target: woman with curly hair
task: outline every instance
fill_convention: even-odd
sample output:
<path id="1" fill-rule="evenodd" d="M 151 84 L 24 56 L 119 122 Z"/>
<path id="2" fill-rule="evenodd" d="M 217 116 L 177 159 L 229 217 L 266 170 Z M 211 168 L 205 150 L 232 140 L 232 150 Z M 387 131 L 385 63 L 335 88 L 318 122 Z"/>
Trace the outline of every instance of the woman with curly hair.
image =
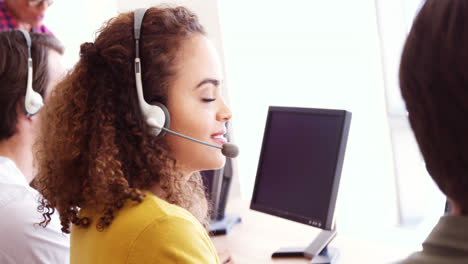
<path id="1" fill-rule="evenodd" d="M 170 129 L 221 147 L 225 142 L 225 124 L 232 116 L 221 94 L 222 72 L 221 63 L 213 45 L 205 36 L 205 31 L 194 14 L 182 7 L 172 8 L 150 8 L 146 12 L 126 13 L 111 19 L 100 31 L 94 43 L 82 43 L 79 61 L 72 71 L 59 83 L 51 96 L 42 116 L 44 120 L 37 146 L 38 176 L 38 188 L 44 197 L 39 208 L 45 218 L 41 225 L 46 226 L 55 209 L 59 212 L 63 232 L 71 234 L 71 263 L 219 263 L 215 249 L 203 226 L 208 224 L 208 205 L 199 171 L 223 167 L 225 159 L 220 150 L 190 141 L 171 134 L 163 134 L 155 121 L 145 109 L 153 105 L 166 106 L 170 116 Z M 169 124 L 169 116 L 163 116 L 163 123 Z M 141 85 L 135 85 L 141 73 Z M 137 13 L 142 26 L 134 26 L 138 20 Z"/>

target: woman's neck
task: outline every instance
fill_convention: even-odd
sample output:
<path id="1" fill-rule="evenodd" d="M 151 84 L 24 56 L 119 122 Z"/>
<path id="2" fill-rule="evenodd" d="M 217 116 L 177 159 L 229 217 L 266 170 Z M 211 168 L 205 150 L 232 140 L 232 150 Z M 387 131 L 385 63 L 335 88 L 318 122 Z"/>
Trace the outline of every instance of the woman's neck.
<path id="1" fill-rule="evenodd" d="M 160 183 L 157 183 L 148 189 L 148 190 L 155 195 L 160 198 L 164 200 L 166 200 L 166 199 L 168 196 L 167 192 L 161 187 Z M 177 174 L 177 177 L 181 177 L 184 181 L 188 181 L 193 173 L 194 172 L 184 172 L 184 170 L 180 169 L 176 170 L 181 174 Z"/>

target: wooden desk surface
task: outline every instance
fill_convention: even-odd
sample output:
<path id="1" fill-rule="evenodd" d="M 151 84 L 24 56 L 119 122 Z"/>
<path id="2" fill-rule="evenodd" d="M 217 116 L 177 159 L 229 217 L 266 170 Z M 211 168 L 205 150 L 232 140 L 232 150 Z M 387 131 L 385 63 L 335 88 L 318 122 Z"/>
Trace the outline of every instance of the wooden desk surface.
<path id="1" fill-rule="evenodd" d="M 306 247 L 315 237 L 319 233 L 319 229 L 255 211 L 249 209 L 249 201 L 235 200 L 230 200 L 226 213 L 241 216 L 242 222 L 234 226 L 228 235 L 218 236 L 211 237 L 213 242 L 218 251 L 229 249 L 231 252 L 236 264 L 256 264 L 279 263 L 310 263 L 305 258 L 272 259 L 271 254 L 281 247 Z M 338 235 L 329 245 L 339 249 L 339 263 L 361 264 L 366 263 L 387 263 L 399 260 L 405 258 L 410 252 L 397 248 L 395 248 L 373 242 L 341 235 L 338 228 Z"/>

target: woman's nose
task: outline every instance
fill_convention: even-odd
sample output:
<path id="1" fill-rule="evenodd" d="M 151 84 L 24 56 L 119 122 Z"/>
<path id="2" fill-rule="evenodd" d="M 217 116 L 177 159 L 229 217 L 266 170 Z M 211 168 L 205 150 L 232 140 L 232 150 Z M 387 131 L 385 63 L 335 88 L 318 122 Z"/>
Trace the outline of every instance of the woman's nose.
<path id="1" fill-rule="evenodd" d="M 220 100 L 221 102 L 220 110 L 218 111 L 217 116 L 217 120 L 222 121 L 227 121 L 231 119 L 232 117 L 232 113 L 230 109 L 226 104 L 224 100 Z"/>

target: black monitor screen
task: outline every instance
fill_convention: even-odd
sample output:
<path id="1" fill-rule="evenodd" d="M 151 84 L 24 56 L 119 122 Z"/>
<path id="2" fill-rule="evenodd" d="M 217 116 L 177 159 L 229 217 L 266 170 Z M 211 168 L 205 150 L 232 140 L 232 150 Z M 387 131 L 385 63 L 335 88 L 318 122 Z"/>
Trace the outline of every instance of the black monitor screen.
<path id="1" fill-rule="evenodd" d="M 300 108 L 270 107 L 260 156 L 251 208 L 268 213 L 329 230 L 329 226 L 334 208 L 344 152 L 349 124 L 350 113 L 342 110 L 332 110 Z"/>

